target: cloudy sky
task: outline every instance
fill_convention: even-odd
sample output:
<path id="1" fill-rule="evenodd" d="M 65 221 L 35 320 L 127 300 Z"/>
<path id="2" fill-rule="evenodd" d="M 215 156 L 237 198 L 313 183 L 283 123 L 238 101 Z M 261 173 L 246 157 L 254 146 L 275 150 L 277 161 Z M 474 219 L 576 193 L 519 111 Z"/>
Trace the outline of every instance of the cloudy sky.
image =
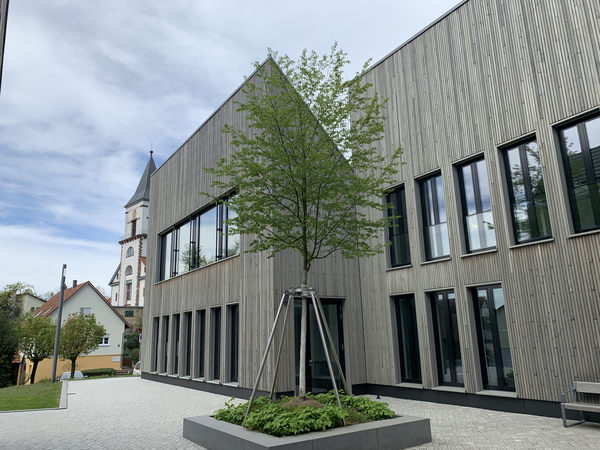
<path id="1" fill-rule="evenodd" d="M 312 0 L 291 3 L 272 0 L 239 1 L 193 0 L 106 0 L 102 2 L 67 0 L 13 0 L 10 4 L 0 106 L 0 288 L 17 280 L 33 284 L 39 294 L 59 288 L 62 263 L 67 264 L 67 286 L 72 280 L 89 281 L 109 292 L 108 283 L 120 260 L 119 237 L 124 234 L 124 205 L 134 193 L 147 161 L 151 144 L 159 166 L 242 82 L 252 70 L 252 61 L 265 59 L 268 47 L 296 58 L 304 48 L 325 54 L 336 39 L 353 62 L 353 72 L 370 57 L 376 62 L 454 6 L 459 0 L 386 1 Z"/>

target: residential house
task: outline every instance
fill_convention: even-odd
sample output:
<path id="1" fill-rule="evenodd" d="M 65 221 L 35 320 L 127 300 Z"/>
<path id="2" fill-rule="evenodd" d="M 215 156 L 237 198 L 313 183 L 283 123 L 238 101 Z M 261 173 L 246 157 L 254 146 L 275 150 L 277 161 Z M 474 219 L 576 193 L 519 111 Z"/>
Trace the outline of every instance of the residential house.
<path id="1" fill-rule="evenodd" d="M 86 314 L 94 314 L 98 323 L 102 324 L 106 329 L 107 334 L 103 337 L 97 350 L 87 356 L 83 356 L 77 359 L 78 370 L 101 368 L 113 368 L 117 370 L 121 368 L 121 361 L 123 334 L 126 327 L 131 327 L 129 323 L 112 307 L 110 303 L 89 281 L 79 284 L 75 280 L 71 288 L 65 289 L 63 301 L 62 318 L 63 322 L 68 318 L 69 314 L 82 312 Z M 60 293 L 57 293 L 42 306 L 36 310 L 36 314 L 49 317 L 57 321 Z M 51 378 L 53 360 L 49 358 L 39 363 L 36 374 L 36 380 Z M 57 366 L 57 378 L 62 372 L 70 370 L 70 361 L 59 360 Z"/>
<path id="2" fill-rule="evenodd" d="M 386 199 L 402 217 L 376 240 L 392 244 L 382 256 L 347 260 L 336 254 L 314 265 L 309 278 L 321 297 L 350 391 L 560 417 L 560 393 L 570 388 L 574 380 L 599 381 L 600 237 L 600 4 L 594 0 L 549 0 L 542 2 L 465 0 L 366 71 L 364 78 L 387 102 L 385 138 L 377 145 L 379 154 L 389 154 L 399 145 L 404 146 L 403 165 Z M 265 253 L 246 253 L 249 237 L 240 236 L 239 251 L 228 255 L 227 204 L 215 206 L 197 192 L 228 196 L 211 188 L 212 176 L 203 171 L 233 151 L 221 130 L 226 123 L 247 130 L 249 126 L 234 104 L 245 100 L 238 88 L 151 177 L 147 278 L 150 282 L 143 316 L 148 338 L 142 348 L 143 378 L 247 398 L 255 381 L 280 298 L 286 288 L 300 284 L 299 256 L 284 251 L 269 259 Z M 277 393 L 294 393 L 298 377 L 299 310 L 296 303 L 293 320 L 287 333 L 276 388 Z M 310 312 L 308 389 L 317 392 L 331 387 L 322 381 L 323 353 L 315 333 L 314 314 Z M 210 256 L 210 265 L 179 257 L 198 242 Z M 271 353 L 259 389 L 268 392 L 276 361 Z"/>

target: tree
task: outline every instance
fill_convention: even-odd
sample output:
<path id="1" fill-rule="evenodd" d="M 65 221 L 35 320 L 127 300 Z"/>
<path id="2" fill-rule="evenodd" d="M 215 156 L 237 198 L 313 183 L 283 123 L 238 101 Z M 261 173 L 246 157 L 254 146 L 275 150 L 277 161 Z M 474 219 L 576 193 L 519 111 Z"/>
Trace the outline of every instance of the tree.
<path id="1" fill-rule="evenodd" d="M 101 340 L 106 333 L 105 327 L 97 322 L 94 314 L 85 314 L 81 311 L 78 313 L 69 314 L 68 318 L 64 321 L 61 328 L 58 354 L 61 359 L 71 361 L 71 373 L 70 378 L 74 377 L 76 365 L 76 361 L 78 357 L 87 355 L 95 350 L 99 347 Z"/>
<path id="2" fill-rule="evenodd" d="M 20 294 L 27 293 L 35 295 L 35 291 L 32 285 L 21 282 L 17 282 L 5 286 L 0 293 L 0 388 L 9 386 L 11 384 L 12 362 L 18 348 L 17 324 L 22 311 Z"/>
<path id="3" fill-rule="evenodd" d="M 381 200 L 396 173 L 401 148 L 396 149 L 389 160 L 377 154 L 374 143 L 383 140 L 385 104 L 358 73 L 349 80 L 344 79 L 343 67 L 350 62 L 335 43 L 330 54 L 319 57 L 315 52 L 304 51 L 297 63 L 287 56 L 279 57 L 271 50 L 266 64 L 255 63 L 256 73 L 242 88 L 247 100 L 236 105 L 249 121 L 249 132 L 226 125 L 223 132 L 231 136 L 231 145 L 236 148 L 230 158 L 222 158 L 214 168 L 206 168 L 206 172 L 217 176 L 212 185 L 222 192 L 234 190 L 238 194 L 226 200 L 237 216 L 226 221 L 233 234 L 244 234 L 251 237 L 249 252 L 268 251 L 271 258 L 276 252 L 288 249 L 298 252 L 302 259 L 302 284 L 308 285 L 308 274 L 314 261 L 325 258 L 338 251 L 346 258 L 371 256 L 383 251 L 384 243 L 372 245 L 369 240 L 390 224 L 390 217 L 383 213 L 367 216 L 367 209 L 382 211 L 390 207 Z M 304 363 L 305 357 L 307 304 L 304 298 L 302 302 L 300 376 L 300 396 L 305 397 Z M 363 71 L 367 69 L 370 61 L 363 64 Z M 212 197 L 217 202 L 225 200 Z"/>
<path id="4" fill-rule="evenodd" d="M 33 364 L 30 380 L 31 384 L 34 384 L 37 367 L 39 362 L 45 359 L 53 356 L 56 327 L 56 323 L 49 317 L 36 316 L 30 313 L 25 316 L 21 327 L 18 329 L 19 349 Z"/>

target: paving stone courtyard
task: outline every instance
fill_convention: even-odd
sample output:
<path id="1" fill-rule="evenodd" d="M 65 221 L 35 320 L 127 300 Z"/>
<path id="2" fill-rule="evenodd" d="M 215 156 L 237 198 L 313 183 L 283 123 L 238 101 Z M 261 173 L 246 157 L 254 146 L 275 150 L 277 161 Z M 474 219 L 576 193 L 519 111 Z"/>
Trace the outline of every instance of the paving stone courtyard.
<path id="1" fill-rule="evenodd" d="M 0 449 L 144 449 L 192 449 L 199 450 L 203 448 L 181 437 L 183 417 L 210 414 L 222 406 L 227 397 L 158 383 L 138 378 L 109 378 L 68 382 L 68 409 L 58 410 L 0 413 Z M 447 449 L 600 449 L 600 424 L 587 424 L 565 429 L 561 420 L 518 414 L 502 413 L 472 408 L 396 399 L 383 397 L 397 413 L 431 418 L 433 442 L 416 448 Z"/>

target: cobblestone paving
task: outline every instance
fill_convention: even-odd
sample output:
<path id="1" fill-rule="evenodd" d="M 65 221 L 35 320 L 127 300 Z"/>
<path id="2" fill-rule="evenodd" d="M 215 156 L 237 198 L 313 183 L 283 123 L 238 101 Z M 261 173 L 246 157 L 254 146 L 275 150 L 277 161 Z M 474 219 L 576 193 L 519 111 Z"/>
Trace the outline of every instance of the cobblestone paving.
<path id="1" fill-rule="evenodd" d="M 222 406 L 227 397 L 168 385 L 137 378 L 117 378 L 69 382 L 68 409 L 64 410 L 0 413 L 0 449 L 119 449 L 186 449 L 203 450 L 182 437 L 183 417 L 210 414 Z M 600 449 L 600 424 L 586 424 L 571 428 L 562 428 L 562 420 L 517 414 L 501 413 L 478 409 L 382 397 L 397 413 L 431 418 L 433 442 L 417 448 L 430 449 Z"/>

